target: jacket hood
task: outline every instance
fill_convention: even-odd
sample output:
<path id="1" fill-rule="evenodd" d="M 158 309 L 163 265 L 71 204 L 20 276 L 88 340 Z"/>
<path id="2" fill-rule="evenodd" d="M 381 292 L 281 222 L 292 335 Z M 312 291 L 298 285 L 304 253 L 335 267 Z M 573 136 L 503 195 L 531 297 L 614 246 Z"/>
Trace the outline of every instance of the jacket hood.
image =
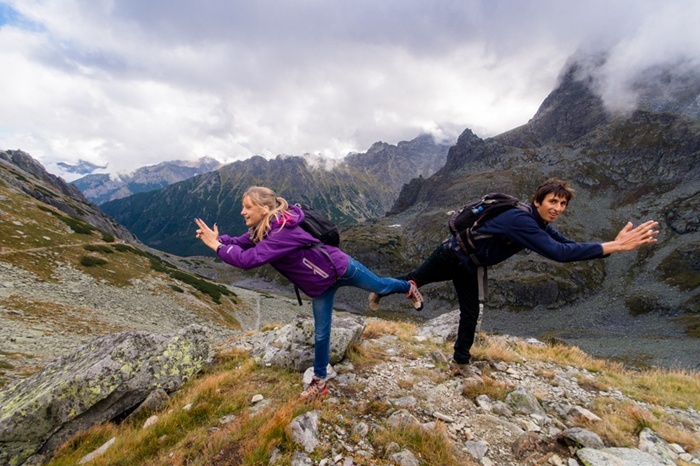
<path id="1" fill-rule="evenodd" d="M 289 209 L 285 213 L 278 216 L 277 218 L 272 220 L 270 225 L 272 230 L 279 229 L 283 223 L 285 228 L 290 228 L 299 224 L 304 220 L 304 214 L 302 210 L 295 205 L 289 205 Z"/>

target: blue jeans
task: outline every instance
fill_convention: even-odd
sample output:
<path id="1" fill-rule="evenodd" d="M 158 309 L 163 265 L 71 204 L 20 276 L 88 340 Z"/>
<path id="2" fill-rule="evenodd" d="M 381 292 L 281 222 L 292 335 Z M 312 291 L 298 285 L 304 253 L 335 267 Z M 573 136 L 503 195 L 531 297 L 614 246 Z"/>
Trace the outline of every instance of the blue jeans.
<path id="1" fill-rule="evenodd" d="M 385 277 L 379 277 L 369 270 L 362 264 L 350 257 L 347 269 L 338 281 L 322 294 L 312 299 L 315 332 L 314 337 L 314 348 L 315 352 L 314 365 L 314 376 L 324 379 L 327 375 L 327 366 L 330 360 L 330 342 L 332 318 L 332 314 L 336 293 L 339 287 L 352 286 L 382 295 L 402 292 L 407 293 L 411 287 L 408 281 Z"/>

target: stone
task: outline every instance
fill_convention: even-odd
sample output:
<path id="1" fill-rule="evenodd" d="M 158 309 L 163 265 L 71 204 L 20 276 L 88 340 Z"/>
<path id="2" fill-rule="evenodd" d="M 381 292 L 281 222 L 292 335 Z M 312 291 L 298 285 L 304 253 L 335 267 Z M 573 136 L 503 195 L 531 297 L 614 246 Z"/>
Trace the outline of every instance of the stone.
<path id="1" fill-rule="evenodd" d="M 400 466 L 420 466 L 420 461 L 416 458 L 414 454 L 408 450 L 405 449 L 393 454 L 390 457 L 391 462 Z"/>
<path id="2" fill-rule="evenodd" d="M 301 372 L 313 365 L 314 355 L 314 323 L 312 317 L 298 316 L 294 322 L 283 327 L 241 338 L 233 342 L 232 346 L 250 352 L 260 366 L 278 366 Z M 331 333 L 330 364 L 336 364 L 343 360 L 348 349 L 360 339 L 365 327 L 365 319 L 361 316 L 337 313 L 334 317 Z"/>
<path id="3" fill-rule="evenodd" d="M 546 414 L 536 398 L 528 389 L 522 386 L 520 386 L 506 396 L 506 403 L 512 408 L 514 412 L 528 415 L 533 414 L 539 414 L 544 415 Z"/>
<path id="4" fill-rule="evenodd" d="M 437 343 L 443 343 L 456 340 L 459 320 L 459 310 L 455 310 L 441 315 L 430 320 L 416 330 L 416 335 L 428 338 Z"/>
<path id="5" fill-rule="evenodd" d="M 99 456 L 103 455 L 112 444 L 116 441 L 116 436 L 108 441 L 96 450 L 85 456 L 78 461 L 78 464 L 81 465 L 90 462 Z"/>
<path id="6" fill-rule="evenodd" d="M 302 452 L 295 451 L 291 461 L 290 466 L 312 466 L 313 462 L 309 456 Z"/>
<path id="7" fill-rule="evenodd" d="M 637 449 L 621 448 L 612 448 L 598 449 L 584 448 L 576 451 L 576 456 L 587 466 L 662 466 L 665 464 L 660 462 L 650 454 Z"/>
<path id="8" fill-rule="evenodd" d="M 139 419 L 147 415 L 154 413 L 163 409 L 166 407 L 170 399 L 167 393 L 162 388 L 158 388 L 151 392 L 148 396 L 126 419 L 127 422 L 133 419 Z"/>
<path id="9" fill-rule="evenodd" d="M 305 452 L 310 453 L 319 445 L 318 432 L 319 434 L 318 423 L 321 411 L 313 410 L 296 417 L 292 421 L 287 427 L 287 432 L 292 440 L 296 443 L 304 447 Z"/>
<path id="10" fill-rule="evenodd" d="M 474 459 L 479 460 L 485 457 L 485 456 L 488 451 L 488 444 L 484 441 L 468 441 L 464 443 L 467 451 Z"/>
<path id="11" fill-rule="evenodd" d="M 650 454 L 664 465 L 675 466 L 675 461 L 679 459 L 678 453 L 664 440 L 659 437 L 654 431 L 648 428 L 643 428 L 639 435 L 639 449 Z"/>
<path id="12" fill-rule="evenodd" d="M 388 419 L 388 424 L 395 427 L 418 426 L 420 423 L 417 418 L 405 409 L 401 409 L 392 413 Z"/>
<path id="13" fill-rule="evenodd" d="M 605 446 L 601 438 L 593 432 L 579 427 L 573 427 L 562 432 L 561 436 L 564 440 L 568 440 L 577 445 L 588 448 L 600 449 L 605 447 Z"/>
<path id="14" fill-rule="evenodd" d="M 144 401 L 151 392 L 158 388 L 171 392 L 198 373 L 209 358 L 210 348 L 210 332 L 202 326 L 192 325 L 173 335 L 160 335 L 143 332 L 122 332 L 100 336 L 66 356 L 47 365 L 39 372 L 0 392 L 0 464 L 20 464 L 34 454 L 43 455 L 50 454 L 76 432 L 115 418 L 129 411 Z"/>

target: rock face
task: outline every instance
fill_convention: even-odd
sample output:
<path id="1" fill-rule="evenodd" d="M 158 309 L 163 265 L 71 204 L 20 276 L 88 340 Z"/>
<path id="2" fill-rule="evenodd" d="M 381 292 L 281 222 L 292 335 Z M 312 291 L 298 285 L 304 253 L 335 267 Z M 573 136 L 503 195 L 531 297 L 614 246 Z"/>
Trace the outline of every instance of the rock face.
<path id="1" fill-rule="evenodd" d="M 171 392 L 200 371 L 210 354 L 210 340 L 208 328 L 192 325 L 174 335 L 165 336 L 138 332 L 123 332 L 102 336 L 79 348 L 75 352 L 48 365 L 41 371 L 0 392 L 0 464 L 20 465 L 32 455 L 50 454 L 64 441 L 78 431 L 114 418 L 136 407 L 154 390 L 161 389 Z"/>
<path id="2" fill-rule="evenodd" d="M 660 234 L 654 246 L 600 260 L 561 264 L 525 251 L 489 269 L 489 295 L 486 310 L 496 309 L 504 313 L 498 322 L 487 317 L 484 321 L 487 331 L 525 336 L 519 329 L 526 328 L 534 336 L 553 333 L 599 356 L 626 357 L 595 336 L 583 336 L 592 326 L 628 338 L 633 331 L 636 343 L 644 341 L 646 323 L 633 317 L 643 314 L 656 320 L 685 315 L 690 323 L 700 309 L 700 234 L 698 213 L 700 177 L 700 130 L 697 107 L 700 96 L 700 74 L 684 76 L 682 80 L 662 80 L 653 85 L 646 78 L 659 74 L 651 72 L 638 83 L 640 99 L 636 109 L 625 114 L 610 110 L 596 88 L 596 67 L 604 63 L 604 57 L 589 63 L 572 62 L 563 71 L 557 86 L 528 123 L 491 138 L 481 138 L 467 128 L 449 151 L 445 166 L 430 177 L 406 184 L 388 216 L 352 229 L 359 238 L 363 227 L 376 237 L 391 239 L 381 244 L 361 243 L 361 250 L 345 230 L 342 235 L 348 252 L 376 273 L 393 276 L 413 270 L 449 235 L 446 224 L 449 212 L 486 193 L 497 191 L 510 193 L 529 203 L 537 186 L 551 176 L 571 180 L 576 196 L 554 227 L 574 241 L 610 242 L 628 220 L 636 225 L 650 219 L 659 221 Z M 451 282 L 425 286 L 421 291 L 428 296 L 422 316 L 434 317 L 457 305 Z M 687 329 L 662 322 L 663 332 L 656 326 L 653 333 L 670 339 L 687 338 L 683 332 L 693 335 L 697 326 L 689 323 Z M 658 357 L 653 364 L 671 366 L 685 350 L 675 350 Z M 376 252 L 390 242 L 397 245 L 390 260 Z M 683 360 L 682 365 L 697 370 L 697 361 Z M 624 332 L 599 323 L 614 321 Z M 601 309 L 601 315 L 590 315 L 591 309 Z M 653 92 L 666 84 L 665 92 Z"/>
<path id="3" fill-rule="evenodd" d="M 302 372 L 314 363 L 314 326 L 313 319 L 306 317 L 298 317 L 294 322 L 278 329 L 260 333 L 233 341 L 232 346 L 248 351 L 261 366 L 269 364 Z M 331 331 L 330 364 L 336 364 L 343 359 L 348 348 L 358 341 L 365 327 L 364 318 L 360 316 L 335 314 Z"/>

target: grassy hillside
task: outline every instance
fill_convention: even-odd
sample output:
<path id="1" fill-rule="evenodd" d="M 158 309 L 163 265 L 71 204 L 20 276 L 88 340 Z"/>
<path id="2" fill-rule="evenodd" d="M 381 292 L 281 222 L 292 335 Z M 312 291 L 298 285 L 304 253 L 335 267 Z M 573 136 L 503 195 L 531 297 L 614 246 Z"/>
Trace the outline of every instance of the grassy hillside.
<path id="1" fill-rule="evenodd" d="M 691 452 L 700 449 L 700 435 L 695 427 L 676 412 L 697 409 L 700 398 L 700 376 L 686 372 L 654 370 L 631 373 L 618 365 L 592 358 L 575 348 L 560 346 L 533 346 L 522 341 L 483 336 L 475 348 L 476 365 L 482 368 L 483 384 L 463 383 L 450 376 L 439 355 L 449 354 L 451 343 L 439 344 L 415 339 L 415 325 L 370 318 L 362 339 L 348 354 L 353 378 L 332 381 L 330 396 L 305 404 L 296 400 L 302 388 L 300 376 L 279 368 L 258 366 L 249 356 L 224 344 L 220 347 L 216 363 L 173 395 L 167 407 L 121 424 L 111 423 L 90 429 L 67 442 L 49 464 L 72 465 L 114 437 L 116 442 L 90 464 L 99 465 L 138 464 L 161 465 L 247 465 L 290 464 L 295 452 L 303 449 L 292 440 L 287 427 L 294 418 L 311 410 L 320 410 L 319 427 L 321 442 L 309 455 L 315 464 L 338 464 L 351 458 L 355 465 L 391 465 L 390 454 L 397 449 L 409 449 L 424 465 L 444 466 L 481 464 L 465 451 L 465 442 L 484 439 L 489 445 L 488 457 L 492 464 L 560 464 L 548 460 L 555 456 L 564 463 L 573 450 L 555 442 L 543 444 L 520 458 L 512 447 L 514 440 L 504 426 L 521 422 L 515 416 L 501 422 L 473 403 L 481 394 L 496 404 L 518 385 L 530 386 L 542 403 L 570 382 L 577 388 L 565 391 L 564 399 L 573 403 L 586 401 L 587 407 L 601 419 L 595 422 L 581 417 L 570 422 L 597 433 L 607 446 L 636 448 L 638 434 L 645 426 L 654 429 L 662 438 Z M 412 396 L 416 402 L 408 408 L 424 425 L 392 425 L 388 420 Z M 436 411 L 454 419 L 442 421 L 435 415 Z M 145 420 L 153 415 L 151 427 L 144 427 Z M 254 395 L 262 395 L 263 402 L 252 402 Z"/>
<path id="2" fill-rule="evenodd" d="M 242 329 L 236 315 L 241 302 L 230 288 L 184 271 L 137 247 L 120 241 L 110 234 L 31 197 L 0 179 L 0 336 L 0 387 L 12 378 L 24 376 L 78 344 L 99 334 L 130 329 L 165 330 L 193 320 L 218 327 L 223 335 Z M 154 312 L 146 311 L 152 305 Z"/>

